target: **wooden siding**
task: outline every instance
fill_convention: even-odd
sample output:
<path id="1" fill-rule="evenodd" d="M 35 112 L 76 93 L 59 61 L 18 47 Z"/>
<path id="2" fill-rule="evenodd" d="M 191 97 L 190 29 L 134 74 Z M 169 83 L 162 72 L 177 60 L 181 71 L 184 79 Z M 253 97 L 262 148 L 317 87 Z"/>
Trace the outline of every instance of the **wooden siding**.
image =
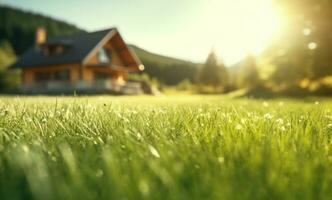
<path id="1" fill-rule="evenodd" d="M 119 54 L 114 47 L 114 46 L 109 43 L 108 42 L 105 46 L 105 48 L 107 48 L 111 50 L 112 54 L 112 59 L 111 57 L 112 65 L 113 66 L 118 66 L 125 67 L 123 62 L 119 55 Z"/>
<path id="2" fill-rule="evenodd" d="M 96 80 L 95 75 L 97 73 L 103 73 L 110 77 L 108 78 L 113 80 L 119 82 L 117 83 L 124 82 L 127 80 L 127 72 L 122 70 L 115 70 L 108 67 L 101 67 L 95 66 L 97 67 L 90 66 L 88 67 L 84 67 L 83 70 L 83 80 L 88 81 L 92 81 Z"/>
<path id="3" fill-rule="evenodd" d="M 82 79 L 86 81 L 93 81 L 94 79 L 93 69 L 85 67 L 83 67 L 82 72 L 82 77 L 83 75 Z"/>
<path id="4" fill-rule="evenodd" d="M 73 82 L 80 80 L 89 81 L 94 81 L 95 79 L 95 72 L 108 74 L 110 79 L 114 79 L 125 80 L 127 79 L 127 73 L 126 71 L 118 70 L 111 69 L 110 67 L 106 67 L 94 66 L 96 67 L 86 66 L 81 68 L 80 64 L 76 63 L 77 64 L 69 64 L 53 66 L 43 66 L 32 68 L 27 68 L 22 70 L 22 74 L 23 84 L 30 85 L 36 82 L 36 73 L 41 72 L 48 72 L 52 73 L 56 71 L 65 70 L 69 70 L 70 74 L 70 81 Z M 82 76 L 79 74 L 82 73 Z"/>
<path id="5" fill-rule="evenodd" d="M 125 69 L 126 67 L 124 63 L 123 59 L 120 55 L 119 50 L 114 47 L 114 40 L 112 43 L 112 39 L 106 43 L 103 47 L 105 49 L 110 51 L 112 56 L 111 59 L 111 63 L 107 66 L 97 66 L 100 65 L 104 65 L 99 61 L 98 56 L 98 52 L 97 52 L 87 61 L 86 65 L 88 65 L 82 68 L 82 79 L 86 81 L 91 81 L 95 80 L 96 73 L 103 73 L 111 79 L 118 84 L 122 84 L 126 81 L 128 72 Z"/>
<path id="6" fill-rule="evenodd" d="M 57 65 L 47 66 L 42 66 L 30 68 L 26 68 L 22 70 L 22 73 L 23 83 L 27 85 L 31 85 L 31 84 L 35 83 L 36 79 L 36 73 L 41 72 L 48 72 L 52 73 L 56 71 L 65 70 L 69 70 L 70 74 L 70 81 L 72 82 L 76 81 L 80 79 L 80 72 L 79 67 L 81 66 L 77 63 L 74 63 L 70 64 Z"/>
<path id="7" fill-rule="evenodd" d="M 111 42 L 111 43 L 113 47 L 116 51 L 118 53 L 119 57 L 121 57 L 123 62 L 127 69 L 134 71 L 140 71 L 141 63 L 140 61 L 134 52 L 132 52 L 126 44 L 123 39 L 118 32 L 112 37 Z"/>
<path id="8" fill-rule="evenodd" d="M 124 67 L 125 67 L 122 60 L 119 55 L 119 54 L 114 47 L 111 42 L 112 41 L 110 41 L 102 47 L 110 51 L 112 55 L 111 62 L 111 66 Z M 99 61 L 98 56 L 98 52 L 97 52 L 90 58 L 86 64 L 87 65 L 95 65 L 102 64 Z"/>

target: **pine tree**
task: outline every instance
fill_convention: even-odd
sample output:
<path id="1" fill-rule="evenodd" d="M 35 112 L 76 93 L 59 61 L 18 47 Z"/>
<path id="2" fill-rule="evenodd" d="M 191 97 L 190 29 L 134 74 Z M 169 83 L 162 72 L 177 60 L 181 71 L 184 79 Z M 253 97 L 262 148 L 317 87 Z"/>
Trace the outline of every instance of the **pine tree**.
<path id="1" fill-rule="evenodd" d="M 216 55 L 213 50 L 209 55 L 204 65 L 199 73 L 199 82 L 202 84 L 212 86 L 215 88 L 218 88 L 223 87 L 223 88 L 227 87 L 228 81 L 228 75 L 226 66 L 222 63 L 218 63 L 218 60 Z"/>
<path id="2" fill-rule="evenodd" d="M 242 65 L 241 69 L 238 76 L 238 87 L 241 88 L 255 88 L 259 83 L 259 74 L 257 68 L 255 57 L 251 55 L 248 55 L 244 61 Z"/>

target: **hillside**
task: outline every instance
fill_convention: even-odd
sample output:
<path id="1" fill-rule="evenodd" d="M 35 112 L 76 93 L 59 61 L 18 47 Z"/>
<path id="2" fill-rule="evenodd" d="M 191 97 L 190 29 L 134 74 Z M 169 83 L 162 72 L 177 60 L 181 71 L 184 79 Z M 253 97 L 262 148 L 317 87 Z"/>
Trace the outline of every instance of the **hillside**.
<path id="1" fill-rule="evenodd" d="M 5 6 L 0 5 L 0 43 L 5 45 L 0 46 L 0 54 L 7 56 L 1 56 L 0 68 L 4 68 L 4 63 L 7 64 L 13 62 L 13 58 L 18 57 L 34 43 L 34 36 L 36 28 L 41 26 L 46 29 L 49 37 L 70 34 L 78 32 L 85 32 L 85 31 L 71 24 L 45 16 Z M 167 85 L 173 85 L 187 79 L 193 81 L 194 81 L 197 68 L 197 64 L 181 60 L 152 53 L 145 50 L 134 45 L 131 46 L 146 67 L 145 73 L 163 83 Z"/>
<path id="2" fill-rule="evenodd" d="M 160 81 L 167 85 L 172 85 L 177 84 L 182 81 L 187 79 L 194 83 L 195 77 L 200 64 L 190 62 L 179 59 L 173 58 L 152 53 L 134 45 L 130 45 L 144 64 L 146 69 L 145 72 L 151 76 L 156 78 Z"/>
<path id="3" fill-rule="evenodd" d="M 139 57 L 144 60 L 153 62 L 156 61 L 160 64 L 166 65 L 173 64 L 192 64 L 196 65 L 197 64 L 188 61 L 179 59 L 166 56 L 165 56 L 150 52 L 139 47 L 135 45 L 131 45 L 131 43 L 129 46 L 134 49 L 134 50 Z"/>
<path id="4" fill-rule="evenodd" d="M 84 32 L 84 30 L 80 29 L 73 25 L 52 18 L 37 14 L 29 12 L 0 5 L 0 41 L 6 41 L 10 42 L 14 50 L 17 55 L 21 55 L 26 49 L 34 43 L 35 31 L 38 27 L 42 26 L 47 30 L 48 36 L 53 37 L 53 36 L 69 34 L 80 32 Z"/>

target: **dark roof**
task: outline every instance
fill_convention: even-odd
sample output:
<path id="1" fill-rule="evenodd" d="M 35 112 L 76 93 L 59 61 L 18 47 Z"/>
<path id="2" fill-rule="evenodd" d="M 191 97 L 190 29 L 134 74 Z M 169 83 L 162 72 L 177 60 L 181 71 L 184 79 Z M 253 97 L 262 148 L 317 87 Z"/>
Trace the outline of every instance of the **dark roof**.
<path id="1" fill-rule="evenodd" d="M 67 36 L 63 36 L 52 38 L 47 40 L 46 44 L 62 44 L 66 46 L 66 49 L 64 53 L 59 55 L 54 55 L 48 56 L 44 55 L 40 47 L 36 46 L 31 47 L 27 52 L 23 54 L 19 60 L 10 67 L 13 68 L 22 68 L 39 66 L 44 65 L 51 65 L 67 63 L 82 62 L 87 55 L 97 46 L 99 42 L 108 35 L 112 31 L 117 29 L 112 28 L 110 29 L 88 33 L 80 33 L 75 35 Z"/>

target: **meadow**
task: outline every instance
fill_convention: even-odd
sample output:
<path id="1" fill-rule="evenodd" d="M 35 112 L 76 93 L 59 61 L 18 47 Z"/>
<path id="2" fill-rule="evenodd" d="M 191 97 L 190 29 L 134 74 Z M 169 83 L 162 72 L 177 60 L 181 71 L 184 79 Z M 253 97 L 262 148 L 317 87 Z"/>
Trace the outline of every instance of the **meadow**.
<path id="1" fill-rule="evenodd" d="M 220 96 L 116 97 L 98 96 L 94 97 L 0 97 L 0 199 L 117 199 L 121 200 L 158 199 L 301 199 L 332 199 L 332 99 L 276 99 L 272 100 L 232 99 Z"/>

